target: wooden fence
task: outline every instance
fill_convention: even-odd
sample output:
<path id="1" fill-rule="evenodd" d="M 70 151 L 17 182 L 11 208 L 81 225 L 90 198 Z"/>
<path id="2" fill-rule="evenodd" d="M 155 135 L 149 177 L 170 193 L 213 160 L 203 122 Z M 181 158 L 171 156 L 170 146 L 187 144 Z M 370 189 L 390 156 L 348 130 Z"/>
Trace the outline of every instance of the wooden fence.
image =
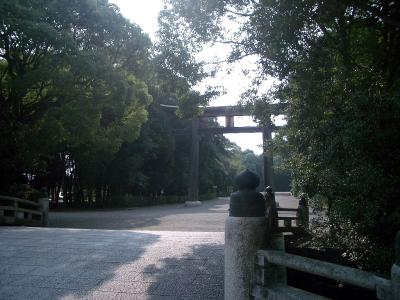
<path id="1" fill-rule="evenodd" d="M 39 199 L 38 202 L 8 196 L 4 196 L 0 195 L 0 225 L 15 225 L 38 226 L 48 226 L 48 198 L 43 198 Z"/>

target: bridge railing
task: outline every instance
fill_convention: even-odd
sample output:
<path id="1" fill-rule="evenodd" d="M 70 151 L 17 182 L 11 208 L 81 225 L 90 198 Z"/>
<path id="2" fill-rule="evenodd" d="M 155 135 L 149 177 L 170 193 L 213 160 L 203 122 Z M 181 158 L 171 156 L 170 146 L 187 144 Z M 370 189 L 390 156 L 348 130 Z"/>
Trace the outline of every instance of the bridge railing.
<path id="1" fill-rule="evenodd" d="M 291 232 L 295 233 L 308 228 L 308 209 L 307 202 L 301 198 L 298 209 L 274 207 L 274 198 L 273 193 L 265 195 L 267 200 L 272 201 L 272 208 L 267 218 L 271 218 L 274 225 L 271 229 L 268 245 L 265 249 L 258 250 L 256 255 L 255 278 L 255 284 L 252 290 L 252 296 L 256 299 L 328 299 L 321 296 L 302 290 L 287 285 L 286 268 L 292 269 L 339 281 L 375 291 L 378 299 L 391 300 L 395 300 L 400 299 L 400 231 L 397 235 L 396 240 L 396 264 L 393 265 L 390 279 L 385 278 L 372 273 L 353 268 L 291 254 L 285 252 L 283 232 Z M 296 217 L 279 216 L 279 212 L 296 212 Z M 283 221 L 283 226 L 280 226 L 279 221 Z M 296 227 L 291 226 L 293 221 Z"/>
<path id="2" fill-rule="evenodd" d="M 372 273 L 344 266 L 286 253 L 284 251 L 268 250 L 259 250 L 257 253 L 256 268 L 256 284 L 253 290 L 253 296 L 257 299 L 290 299 L 290 297 L 299 297 L 296 299 L 327 299 L 318 295 L 294 288 L 286 284 L 286 278 L 282 278 L 283 272 L 277 273 L 277 269 L 288 268 L 304 272 L 339 281 L 375 291 L 378 299 L 400 299 L 399 288 L 400 290 L 400 281 L 398 275 L 399 266 L 394 265 L 392 269 L 392 278 L 388 279 L 378 276 Z M 278 279 L 274 276 L 278 274 L 282 275 Z"/>
<path id="3" fill-rule="evenodd" d="M 29 200 L 13 197 L 0 195 L 0 224 L 5 225 L 15 225 L 38 226 L 48 226 L 48 216 L 49 206 L 47 198 L 40 198 L 37 202 Z"/>
<path id="4" fill-rule="evenodd" d="M 391 300 L 400 300 L 400 231 L 396 237 L 396 263 L 392 266 L 390 279 L 357 269 L 295 255 L 286 253 L 285 248 L 284 233 L 295 232 L 308 229 L 309 210 L 306 199 L 301 196 L 298 208 L 278 208 L 272 189 L 267 187 L 263 197 L 254 190 L 259 183 L 258 177 L 253 173 L 247 170 L 237 176 L 235 182 L 239 190 L 231 195 L 229 215 L 225 223 L 225 275 L 224 294 L 226 300 L 259 299 L 275 300 L 280 299 L 328 299 L 324 297 L 287 285 L 287 268 L 324 277 L 369 289 L 374 290 L 378 299 Z M 296 216 L 281 216 L 280 213 L 289 213 L 296 213 Z"/>

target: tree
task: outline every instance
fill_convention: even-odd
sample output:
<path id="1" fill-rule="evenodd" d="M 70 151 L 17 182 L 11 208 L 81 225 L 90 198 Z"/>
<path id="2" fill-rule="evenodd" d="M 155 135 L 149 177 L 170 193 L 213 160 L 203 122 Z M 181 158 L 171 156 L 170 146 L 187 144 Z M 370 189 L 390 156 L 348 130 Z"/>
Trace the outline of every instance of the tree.
<path id="1" fill-rule="evenodd" d="M 96 190 L 97 198 L 106 198 L 109 191 L 105 174 L 107 167 L 122 144 L 138 137 L 140 128 L 147 117 L 146 108 L 152 99 L 145 82 L 150 73 L 149 54 L 150 40 L 137 25 L 130 23 L 120 15 L 117 8 L 105 1 L 33 1 L 25 0 L 11 1 L 5 0 L 0 3 L 1 24 L 0 29 L 0 138 L 1 142 L 0 159 L 2 166 L 0 177 L 1 189 L 5 190 L 20 177 L 40 185 L 54 188 L 62 186 L 70 201 L 74 190 L 74 197 L 81 199 L 84 187 Z"/>

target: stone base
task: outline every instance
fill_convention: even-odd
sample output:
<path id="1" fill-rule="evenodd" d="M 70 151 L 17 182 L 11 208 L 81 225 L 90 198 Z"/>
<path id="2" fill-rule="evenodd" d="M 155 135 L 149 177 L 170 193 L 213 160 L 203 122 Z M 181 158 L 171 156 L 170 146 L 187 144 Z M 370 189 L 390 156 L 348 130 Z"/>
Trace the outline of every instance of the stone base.
<path id="1" fill-rule="evenodd" d="M 225 261 L 224 288 L 225 292 L 224 294 L 225 300 L 238 300 L 249 299 L 251 294 L 251 289 L 255 281 L 254 274 L 256 251 L 264 247 L 267 240 L 266 232 L 267 224 L 265 217 L 227 217 L 225 225 Z"/>
<path id="2" fill-rule="evenodd" d="M 400 299 L 400 266 L 395 263 L 392 267 L 391 270 L 391 285 L 392 299 Z M 385 295 L 379 295 L 377 296 L 384 297 L 388 297 L 386 298 L 379 298 L 382 299 L 389 299 L 389 297 L 388 296 L 384 294 Z M 400 239 L 396 238 L 396 242 L 398 242 L 398 240 Z M 399 236 L 399 234 L 396 235 Z"/>
<path id="3" fill-rule="evenodd" d="M 194 207 L 199 206 L 203 203 L 200 201 L 186 201 L 185 204 L 186 207 Z"/>

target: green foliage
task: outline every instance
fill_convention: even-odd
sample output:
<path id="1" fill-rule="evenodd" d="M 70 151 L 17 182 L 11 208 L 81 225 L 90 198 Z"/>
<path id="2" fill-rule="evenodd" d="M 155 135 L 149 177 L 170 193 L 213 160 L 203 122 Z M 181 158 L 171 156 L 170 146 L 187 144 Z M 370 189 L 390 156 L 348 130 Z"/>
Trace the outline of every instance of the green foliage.
<path id="1" fill-rule="evenodd" d="M 400 63 L 399 40 L 400 9 L 397 1 L 238 1 L 217 1 L 169 0 L 167 10 L 176 22 L 185 24 L 188 32 L 181 37 L 183 45 L 189 39 L 196 43 L 222 42 L 233 45 L 229 60 L 236 60 L 248 55 L 256 55 L 259 59 L 259 77 L 245 96 L 257 106 L 258 118 L 263 121 L 269 104 L 279 101 L 286 104 L 287 127 L 275 137 L 275 150 L 279 151 L 292 175 L 292 188 L 297 192 L 305 192 L 311 197 L 319 195 L 318 199 L 326 199 L 327 221 L 323 222 L 325 241 L 331 240 L 340 241 L 338 245 L 354 253 L 363 265 L 378 270 L 388 269 L 387 259 L 380 259 L 379 253 L 392 253 L 396 231 L 400 228 L 399 184 L 400 172 L 398 145 L 400 141 L 399 120 Z M 272 90 L 260 96 L 252 98 L 260 80 L 267 76 L 273 76 L 280 79 L 280 83 Z M 223 31 L 222 20 L 237 22 L 236 35 Z M 360 239 L 366 242 L 362 256 L 357 243 Z M 197 50 L 191 46 L 190 51 Z"/>
<path id="2" fill-rule="evenodd" d="M 75 180 L 80 180 L 82 185 L 95 185 L 104 184 L 104 172 L 123 143 L 132 141 L 138 137 L 142 123 L 148 118 L 146 108 L 152 99 L 145 81 L 150 70 L 149 49 L 151 43 L 147 36 L 143 34 L 138 26 L 130 23 L 120 15 L 116 7 L 105 1 L 1 1 L 0 6 L 1 23 L 0 28 L 0 92 L 0 138 L 1 142 L 0 161 L 7 162 L 0 172 L 1 186 L 3 190 L 22 177 L 33 177 L 38 186 L 43 186 L 44 177 L 57 176 L 67 190 L 67 177 L 71 172 Z M 60 169 L 50 169 L 49 165 L 62 165 Z"/>

